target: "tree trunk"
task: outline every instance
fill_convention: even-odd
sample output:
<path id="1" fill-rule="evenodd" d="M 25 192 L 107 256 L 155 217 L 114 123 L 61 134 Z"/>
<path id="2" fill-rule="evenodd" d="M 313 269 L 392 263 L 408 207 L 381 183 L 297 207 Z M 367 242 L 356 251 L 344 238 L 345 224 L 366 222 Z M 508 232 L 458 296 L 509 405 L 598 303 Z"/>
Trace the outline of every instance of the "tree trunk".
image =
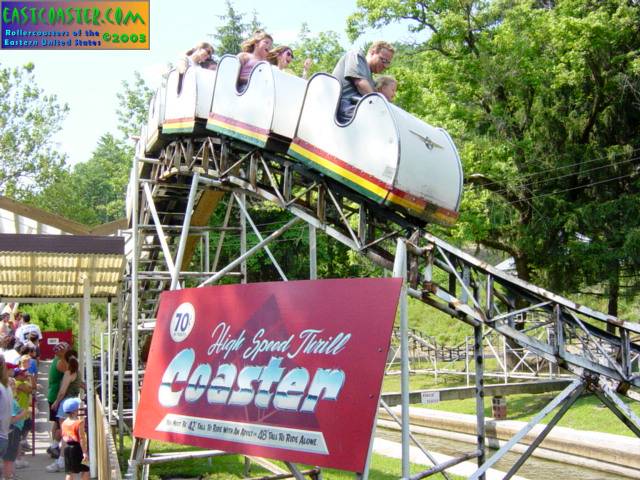
<path id="1" fill-rule="evenodd" d="M 618 315 L 619 293 L 619 266 L 617 262 L 612 265 L 611 274 L 608 283 L 608 314 L 617 317 Z M 615 325 L 607 324 L 607 332 L 615 334 Z"/>

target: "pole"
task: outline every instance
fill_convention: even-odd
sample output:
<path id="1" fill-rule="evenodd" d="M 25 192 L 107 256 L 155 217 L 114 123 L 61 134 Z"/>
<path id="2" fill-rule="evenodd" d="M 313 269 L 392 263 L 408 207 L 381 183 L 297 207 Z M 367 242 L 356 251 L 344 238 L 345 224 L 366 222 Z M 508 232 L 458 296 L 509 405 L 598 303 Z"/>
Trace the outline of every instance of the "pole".
<path id="1" fill-rule="evenodd" d="M 475 385 L 477 428 L 477 448 L 479 452 L 477 463 L 480 469 L 485 462 L 485 436 L 484 393 L 483 336 L 482 324 L 474 327 L 474 345 L 475 367 Z M 479 480 L 485 480 L 485 474 L 481 473 Z"/>
<path id="2" fill-rule="evenodd" d="M 139 376 L 138 367 L 138 294 L 139 244 L 138 218 L 139 212 L 139 184 L 138 157 L 134 156 L 131 185 L 130 185 L 132 197 L 132 209 L 131 220 L 132 228 L 131 239 L 132 243 L 131 256 L 131 309 L 130 313 L 131 331 L 131 353 L 132 375 L 131 393 L 132 403 L 132 421 L 135 426 L 136 412 L 139 392 L 138 391 Z M 120 363 L 120 375 L 123 376 L 126 370 Z"/>
<path id="3" fill-rule="evenodd" d="M 394 264 L 393 276 L 402 278 L 402 284 L 399 301 L 400 315 L 401 355 L 401 393 L 402 415 L 402 478 L 407 479 L 410 475 L 410 446 L 409 405 L 409 362 L 408 329 L 407 294 L 406 275 L 407 277 L 407 259 L 406 244 L 403 239 L 398 239 L 395 259 Z"/>
<path id="4" fill-rule="evenodd" d="M 113 329 L 112 306 L 111 297 L 107 304 L 107 316 L 108 324 L 107 337 L 108 343 L 107 348 L 108 366 L 107 389 L 108 394 L 107 399 L 107 417 L 110 426 L 112 421 L 113 398 L 112 394 L 113 390 L 113 369 L 114 365 L 113 354 Z"/>
<path id="5" fill-rule="evenodd" d="M 95 398 L 95 391 L 91 350 L 90 312 L 91 292 L 91 286 L 89 278 L 85 276 L 83 288 L 82 317 L 83 343 L 85 363 L 85 380 L 87 388 L 87 419 L 89 442 L 90 475 L 92 479 L 97 477 L 95 417 L 96 417 Z"/>

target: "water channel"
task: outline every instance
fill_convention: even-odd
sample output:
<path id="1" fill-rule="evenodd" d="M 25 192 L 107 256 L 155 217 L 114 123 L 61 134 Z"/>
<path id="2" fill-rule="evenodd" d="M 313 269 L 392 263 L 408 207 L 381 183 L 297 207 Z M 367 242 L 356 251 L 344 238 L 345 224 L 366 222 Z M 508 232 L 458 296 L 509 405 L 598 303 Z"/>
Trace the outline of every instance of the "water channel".
<path id="1" fill-rule="evenodd" d="M 547 460 L 531 456 L 519 470 L 516 474 L 531 480 L 546 480 L 553 479 L 562 480 L 569 479 L 592 480 L 629 480 L 629 477 L 622 476 L 611 473 L 599 471 L 577 466 Z M 436 452 L 451 456 L 455 456 L 474 450 L 474 445 L 453 440 L 414 433 L 414 435 L 425 449 L 430 452 Z M 509 452 L 492 468 L 505 472 L 512 466 L 520 455 Z M 401 442 L 401 432 L 377 427 L 376 436 L 395 442 Z M 487 459 L 491 456 L 495 450 L 488 450 Z M 438 475 L 429 478 L 444 478 Z"/>

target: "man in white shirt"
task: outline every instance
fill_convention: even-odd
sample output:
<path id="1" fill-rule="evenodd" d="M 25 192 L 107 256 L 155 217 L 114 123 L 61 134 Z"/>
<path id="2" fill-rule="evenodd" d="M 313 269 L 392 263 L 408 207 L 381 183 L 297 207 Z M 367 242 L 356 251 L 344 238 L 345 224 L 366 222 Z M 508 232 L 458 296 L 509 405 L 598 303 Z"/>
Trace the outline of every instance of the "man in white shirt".
<path id="1" fill-rule="evenodd" d="M 30 323 L 30 315 L 27 313 L 25 313 L 22 320 L 23 322 L 21 326 L 16 330 L 15 335 L 17 341 L 23 344 L 29 340 L 29 335 L 33 332 L 37 333 L 38 337 L 38 341 L 42 339 L 42 335 L 39 327 L 36 325 Z"/>

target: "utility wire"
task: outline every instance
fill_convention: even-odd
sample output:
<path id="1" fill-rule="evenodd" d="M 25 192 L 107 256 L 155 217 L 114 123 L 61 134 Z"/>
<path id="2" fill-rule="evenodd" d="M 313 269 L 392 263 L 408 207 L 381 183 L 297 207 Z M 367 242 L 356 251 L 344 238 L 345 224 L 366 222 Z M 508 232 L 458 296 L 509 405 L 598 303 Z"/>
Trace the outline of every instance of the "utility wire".
<path id="1" fill-rule="evenodd" d="M 521 189 L 526 188 L 531 189 L 532 186 L 540 185 L 576 175 L 581 175 L 608 168 L 612 168 L 632 162 L 640 160 L 640 156 L 637 156 L 618 163 L 596 167 L 576 173 L 569 173 L 553 177 L 549 177 L 541 180 L 538 180 L 527 183 L 522 183 L 518 180 L 511 182 L 503 182 L 507 187 L 494 191 L 494 193 L 501 194 L 507 192 L 513 189 Z M 556 169 L 561 171 L 561 168 Z M 497 184 L 499 182 L 492 182 Z M 538 174 L 532 174 L 533 176 Z"/>

